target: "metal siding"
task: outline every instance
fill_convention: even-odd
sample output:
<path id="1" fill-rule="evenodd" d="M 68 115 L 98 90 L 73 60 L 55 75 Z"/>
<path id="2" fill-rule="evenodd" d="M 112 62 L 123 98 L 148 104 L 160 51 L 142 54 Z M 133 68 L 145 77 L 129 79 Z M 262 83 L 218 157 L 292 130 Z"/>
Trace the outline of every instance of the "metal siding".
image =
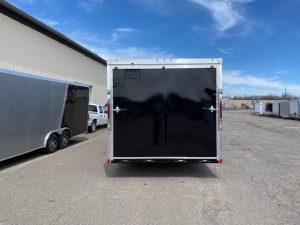
<path id="1" fill-rule="evenodd" d="M 0 73 L 0 102 L 1 106 L 0 129 L 1 136 L 0 143 L 0 160 L 24 153 L 44 146 L 44 140 L 47 134 L 51 131 L 59 129 L 61 124 L 61 115 L 63 110 L 64 100 L 66 88 L 66 84 L 42 80 Z"/>
<path id="2" fill-rule="evenodd" d="M 299 99 L 298 106 L 298 118 L 300 118 L 300 101 Z"/>
<path id="3" fill-rule="evenodd" d="M 259 108 L 260 110 L 260 103 L 255 103 L 255 109 L 254 107 L 255 113 L 259 114 L 260 112 Z"/>
<path id="4" fill-rule="evenodd" d="M 299 117 L 299 103 L 298 99 L 297 101 L 293 100 L 295 101 L 291 101 L 290 104 L 290 116 L 293 117 Z"/>
<path id="5" fill-rule="evenodd" d="M 60 43 L 2 14 L 0 14 L 0 68 L 3 69 L 26 73 L 53 78 L 74 82 L 77 82 L 92 86 L 92 92 L 90 101 L 94 103 L 106 103 L 106 67 L 103 65 Z"/>
<path id="6" fill-rule="evenodd" d="M 265 113 L 265 103 L 256 103 L 255 106 L 255 113 L 256 113 L 260 115 L 266 114 Z"/>
<path id="7" fill-rule="evenodd" d="M 273 106 L 272 106 L 273 108 L 273 115 L 280 116 L 280 102 L 282 101 L 275 101 L 277 100 L 273 101 L 272 105 L 273 104 Z"/>
<path id="8" fill-rule="evenodd" d="M 286 118 L 290 117 L 290 102 L 281 102 L 280 105 L 280 116 L 284 118 Z"/>

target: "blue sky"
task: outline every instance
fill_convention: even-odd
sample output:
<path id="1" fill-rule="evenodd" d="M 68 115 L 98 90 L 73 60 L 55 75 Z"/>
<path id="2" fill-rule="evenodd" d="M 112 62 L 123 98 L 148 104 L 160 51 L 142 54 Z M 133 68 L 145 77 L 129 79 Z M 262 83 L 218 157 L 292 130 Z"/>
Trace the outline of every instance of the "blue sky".
<path id="1" fill-rule="evenodd" d="M 225 95 L 282 94 L 286 86 L 289 94 L 300 95 L 300 0 L 47 0 L 9 0 L 9 2 L 98 54 L 105 59 L 114 58 L 208 58 L 218 57 L 223 58 L 223 82 Z"/>

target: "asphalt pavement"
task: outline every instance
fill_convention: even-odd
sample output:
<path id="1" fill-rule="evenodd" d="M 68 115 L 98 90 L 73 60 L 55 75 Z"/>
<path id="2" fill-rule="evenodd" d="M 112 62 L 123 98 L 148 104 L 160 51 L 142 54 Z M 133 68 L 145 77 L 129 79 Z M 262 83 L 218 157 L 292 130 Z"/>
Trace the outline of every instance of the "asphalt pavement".
<path id="1" fill-rule="evenodd" d="M 285 224 L 300 225 L 300 122 L 297 121 L 251 116 L 249 112 L 237 111 L 226 111 L 224 117 L 223 146 L 223 164 L 116 164 L 106 165 L 107 132 L 105 128 L 98 129 L 96 133 L 82 135 L 74 139 L 70 147 L 49 155 L 45 155 L 38 151 L 0 163 L 0 225 L 8 225 L 93 224 L 200 224 L 226 224 L 230 225 L 255 224 Z"/>

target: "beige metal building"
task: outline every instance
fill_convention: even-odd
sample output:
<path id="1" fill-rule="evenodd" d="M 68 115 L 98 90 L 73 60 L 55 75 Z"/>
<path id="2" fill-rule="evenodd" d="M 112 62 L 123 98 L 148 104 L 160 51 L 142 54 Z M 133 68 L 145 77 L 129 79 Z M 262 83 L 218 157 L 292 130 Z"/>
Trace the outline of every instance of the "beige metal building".
<path id="1" fill-rule="evenodd" d="M 92 52 L 76 43 L 60 33 L 37 20 L 15 7 L 5 1 L 0 1 L 0 70 L 23 73 L 41 76 L 85 84 L 91 86 L 90 102 L 100 104 L 106 103 L 106 61 Z"/>

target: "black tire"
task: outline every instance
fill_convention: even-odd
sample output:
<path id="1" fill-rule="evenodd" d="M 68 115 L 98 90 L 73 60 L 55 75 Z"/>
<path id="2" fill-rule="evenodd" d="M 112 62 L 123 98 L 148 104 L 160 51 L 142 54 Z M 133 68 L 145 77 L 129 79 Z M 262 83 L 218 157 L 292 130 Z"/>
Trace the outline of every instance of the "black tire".
<path id="1" fill-rule="evenodd" d="M 55 152 L 57 150 L 59 143 L 59 139 L 57 135 L 55 134 L 51 134 L 48 139 L 46 145 L 45 149 L 44 150 L 45 153 L 49 154 Z"/>
<path id="2" fill-rule="evenodd" d="M 89 129 L 90 134 L 91 133 L 94 133 L 96 130 L 96 123 L 97 122 L 93 121 Z"/>
<path id="3" fill-rule="evenodd" d="M 63 149 L 67 147 L 69 144 L 70 138 L 70 134 L 66 129 L 61 135 L 59 139 L 59 143 L 58 147 L 59 149 Z"/>

